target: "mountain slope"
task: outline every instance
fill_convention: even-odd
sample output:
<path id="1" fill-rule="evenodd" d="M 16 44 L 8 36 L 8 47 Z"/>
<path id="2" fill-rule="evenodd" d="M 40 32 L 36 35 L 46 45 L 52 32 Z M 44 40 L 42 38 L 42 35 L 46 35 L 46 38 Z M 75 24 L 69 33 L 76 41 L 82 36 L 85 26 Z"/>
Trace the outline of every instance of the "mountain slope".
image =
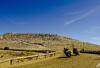
<path id="1" fill-rule="evenodd" d="M 66 47 L 70 49 L 71 49 L 73 45 L 79 49 L 83 48 L 87 49 L 96 50 L 100 50 L 100 46 L 94 44 L 82 42 L 78 40 L 77 40 L 67 37 L 55 34 L 50 34 L 36 33 L 7 33 L 1 36 L 0 37 L 0 47 L 3 48 L 6 46 L 8 46 L 10 48 L 15 48 L 19 49 L 17 48 L 22 49 L 36 49 L 34 50 L 39 49 L 39 50 L 42 49 L 40 50 L 46 49 L 61 50 L 63 50 L 64 47 Z"/>

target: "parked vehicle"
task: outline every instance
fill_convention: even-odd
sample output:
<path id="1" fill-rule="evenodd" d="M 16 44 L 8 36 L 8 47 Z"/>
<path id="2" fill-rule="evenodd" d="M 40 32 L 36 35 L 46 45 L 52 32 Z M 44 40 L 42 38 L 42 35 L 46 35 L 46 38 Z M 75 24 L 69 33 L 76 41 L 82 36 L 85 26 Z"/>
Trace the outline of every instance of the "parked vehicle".
<path id="1" fill-rule="evenodd" d="M 73 48 L 73 54 L 78 55 L 79 55 L 79 53 L 77 49 L 78 48 Z"/>
<path id="2" fill-rule="evenodd" d="M 66 48 L 64 48 L 64 52 L 67 57 L 71 57 L 71 51 L 70 51 Z"/>

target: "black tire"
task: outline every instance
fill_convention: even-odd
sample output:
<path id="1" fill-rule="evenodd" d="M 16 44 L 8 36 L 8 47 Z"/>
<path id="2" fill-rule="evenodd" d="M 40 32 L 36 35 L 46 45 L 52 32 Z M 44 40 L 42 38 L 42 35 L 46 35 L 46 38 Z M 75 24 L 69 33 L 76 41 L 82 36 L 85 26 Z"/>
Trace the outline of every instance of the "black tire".
<path id="1" fill-rule="evenodd" d="M 76 55 L 79 55 L 79 53 L 77 52 L 73 53 Z"/>
<path id="2" fill-rule="evenodd" d="M 68 55 L 67 53 L 67 57 L 71 57 L 71 56 L 70 52 Z"/>
<path id="3" fill-rule="evenodd" d="M 69 50 L 66 54 L 67 57 L 71 57 L 71 52 Z"/>

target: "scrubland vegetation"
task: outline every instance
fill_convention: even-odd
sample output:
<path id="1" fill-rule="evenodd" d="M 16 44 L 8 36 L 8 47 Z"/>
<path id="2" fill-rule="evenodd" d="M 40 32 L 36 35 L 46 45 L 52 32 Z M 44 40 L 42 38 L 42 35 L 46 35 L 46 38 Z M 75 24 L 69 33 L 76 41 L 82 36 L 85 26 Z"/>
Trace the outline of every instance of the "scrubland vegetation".
<path id="1" fill-rule="evenodd" d="M 41 53 L 20 51 L 12 51 L 8 49 L 16 49 L 33 50 L 51 50 L 56 51 L 57 54 L 59 54 L 59 56 L 57 56 L 51 60 L 47 60 L 47 61 L 40 62 L 34 65 L 32 64 L 23 64 L 23 66 L 19 67 L 21 66 L 15 66 L 11 68 L 56 68 L 56 66 L 58 66 L 57 68 L 65 68 L 67 67 L 72 68 L 72 66 L 76 66 L 73 68 L 77 67 L 75 68 L 85 68 L 89 66 L 85 63 L 89 63 L 94 65 L 90 67 L 93 68 L 94 68 L 94 67 L 98 61 L 94 59 L 98 58 L 98 57 L 96 54 L 95 56 L 93 55 L 82 54 L 79 56 L 72 57 L 67 59 L 68 58 L 61 58 L 59 57 L 63 57 L 65 56 L 63 52 L 63 50 L 65 47 L 71 50 L 73 46 L 79 50 L 83 48 L 86 50 L 95 51 L 100 51 L 100 46 L 98 46 L 98 45 L 86 42 L 84 42 L 77 40 L 67 37 L 55 34 L 51 34 L 35 33 L 7 33 L 1 36 L 0 37 L 0 48 L 5 50 L 0 50 L 0 57 L 1 55 L 0 61 L 4 61 L 2 60 L 7 59 L 15 57 L 27 56 L 41 54 Z M 81 67 L 80 64 L 85 64 L 85 66 Z M 88 61 L 85 59 L 87 59 L 91 62 L 86 62 Z M 95 61 L 96 63 L 92 62 Z M 77 65 L 74 65 L 75 64 Z"/>

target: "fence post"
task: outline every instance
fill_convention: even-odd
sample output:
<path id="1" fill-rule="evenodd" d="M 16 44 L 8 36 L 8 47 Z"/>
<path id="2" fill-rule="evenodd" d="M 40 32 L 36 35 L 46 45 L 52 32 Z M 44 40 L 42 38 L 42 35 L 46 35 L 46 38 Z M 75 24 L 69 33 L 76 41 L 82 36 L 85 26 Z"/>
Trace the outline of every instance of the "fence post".
<path id="1" fill-rule="evenodd" d="M 57 53 L 54 53 L 54 57 L 56 54 Z"/>
<path id="2" fill-rule="evenodd" d="M 13 64 L 13 60 L 11 58 L 10 63 L 11 66 Z"/>
<path id="3" fill-rule="evenodd" d="M 38 58 L 38 56 L 36 56 L 36 61 Z"/>
<path id="4" fill-rule="evenodd" d="M 46 55 L 44 55 L 45 57 L 46 59 Z"/>

